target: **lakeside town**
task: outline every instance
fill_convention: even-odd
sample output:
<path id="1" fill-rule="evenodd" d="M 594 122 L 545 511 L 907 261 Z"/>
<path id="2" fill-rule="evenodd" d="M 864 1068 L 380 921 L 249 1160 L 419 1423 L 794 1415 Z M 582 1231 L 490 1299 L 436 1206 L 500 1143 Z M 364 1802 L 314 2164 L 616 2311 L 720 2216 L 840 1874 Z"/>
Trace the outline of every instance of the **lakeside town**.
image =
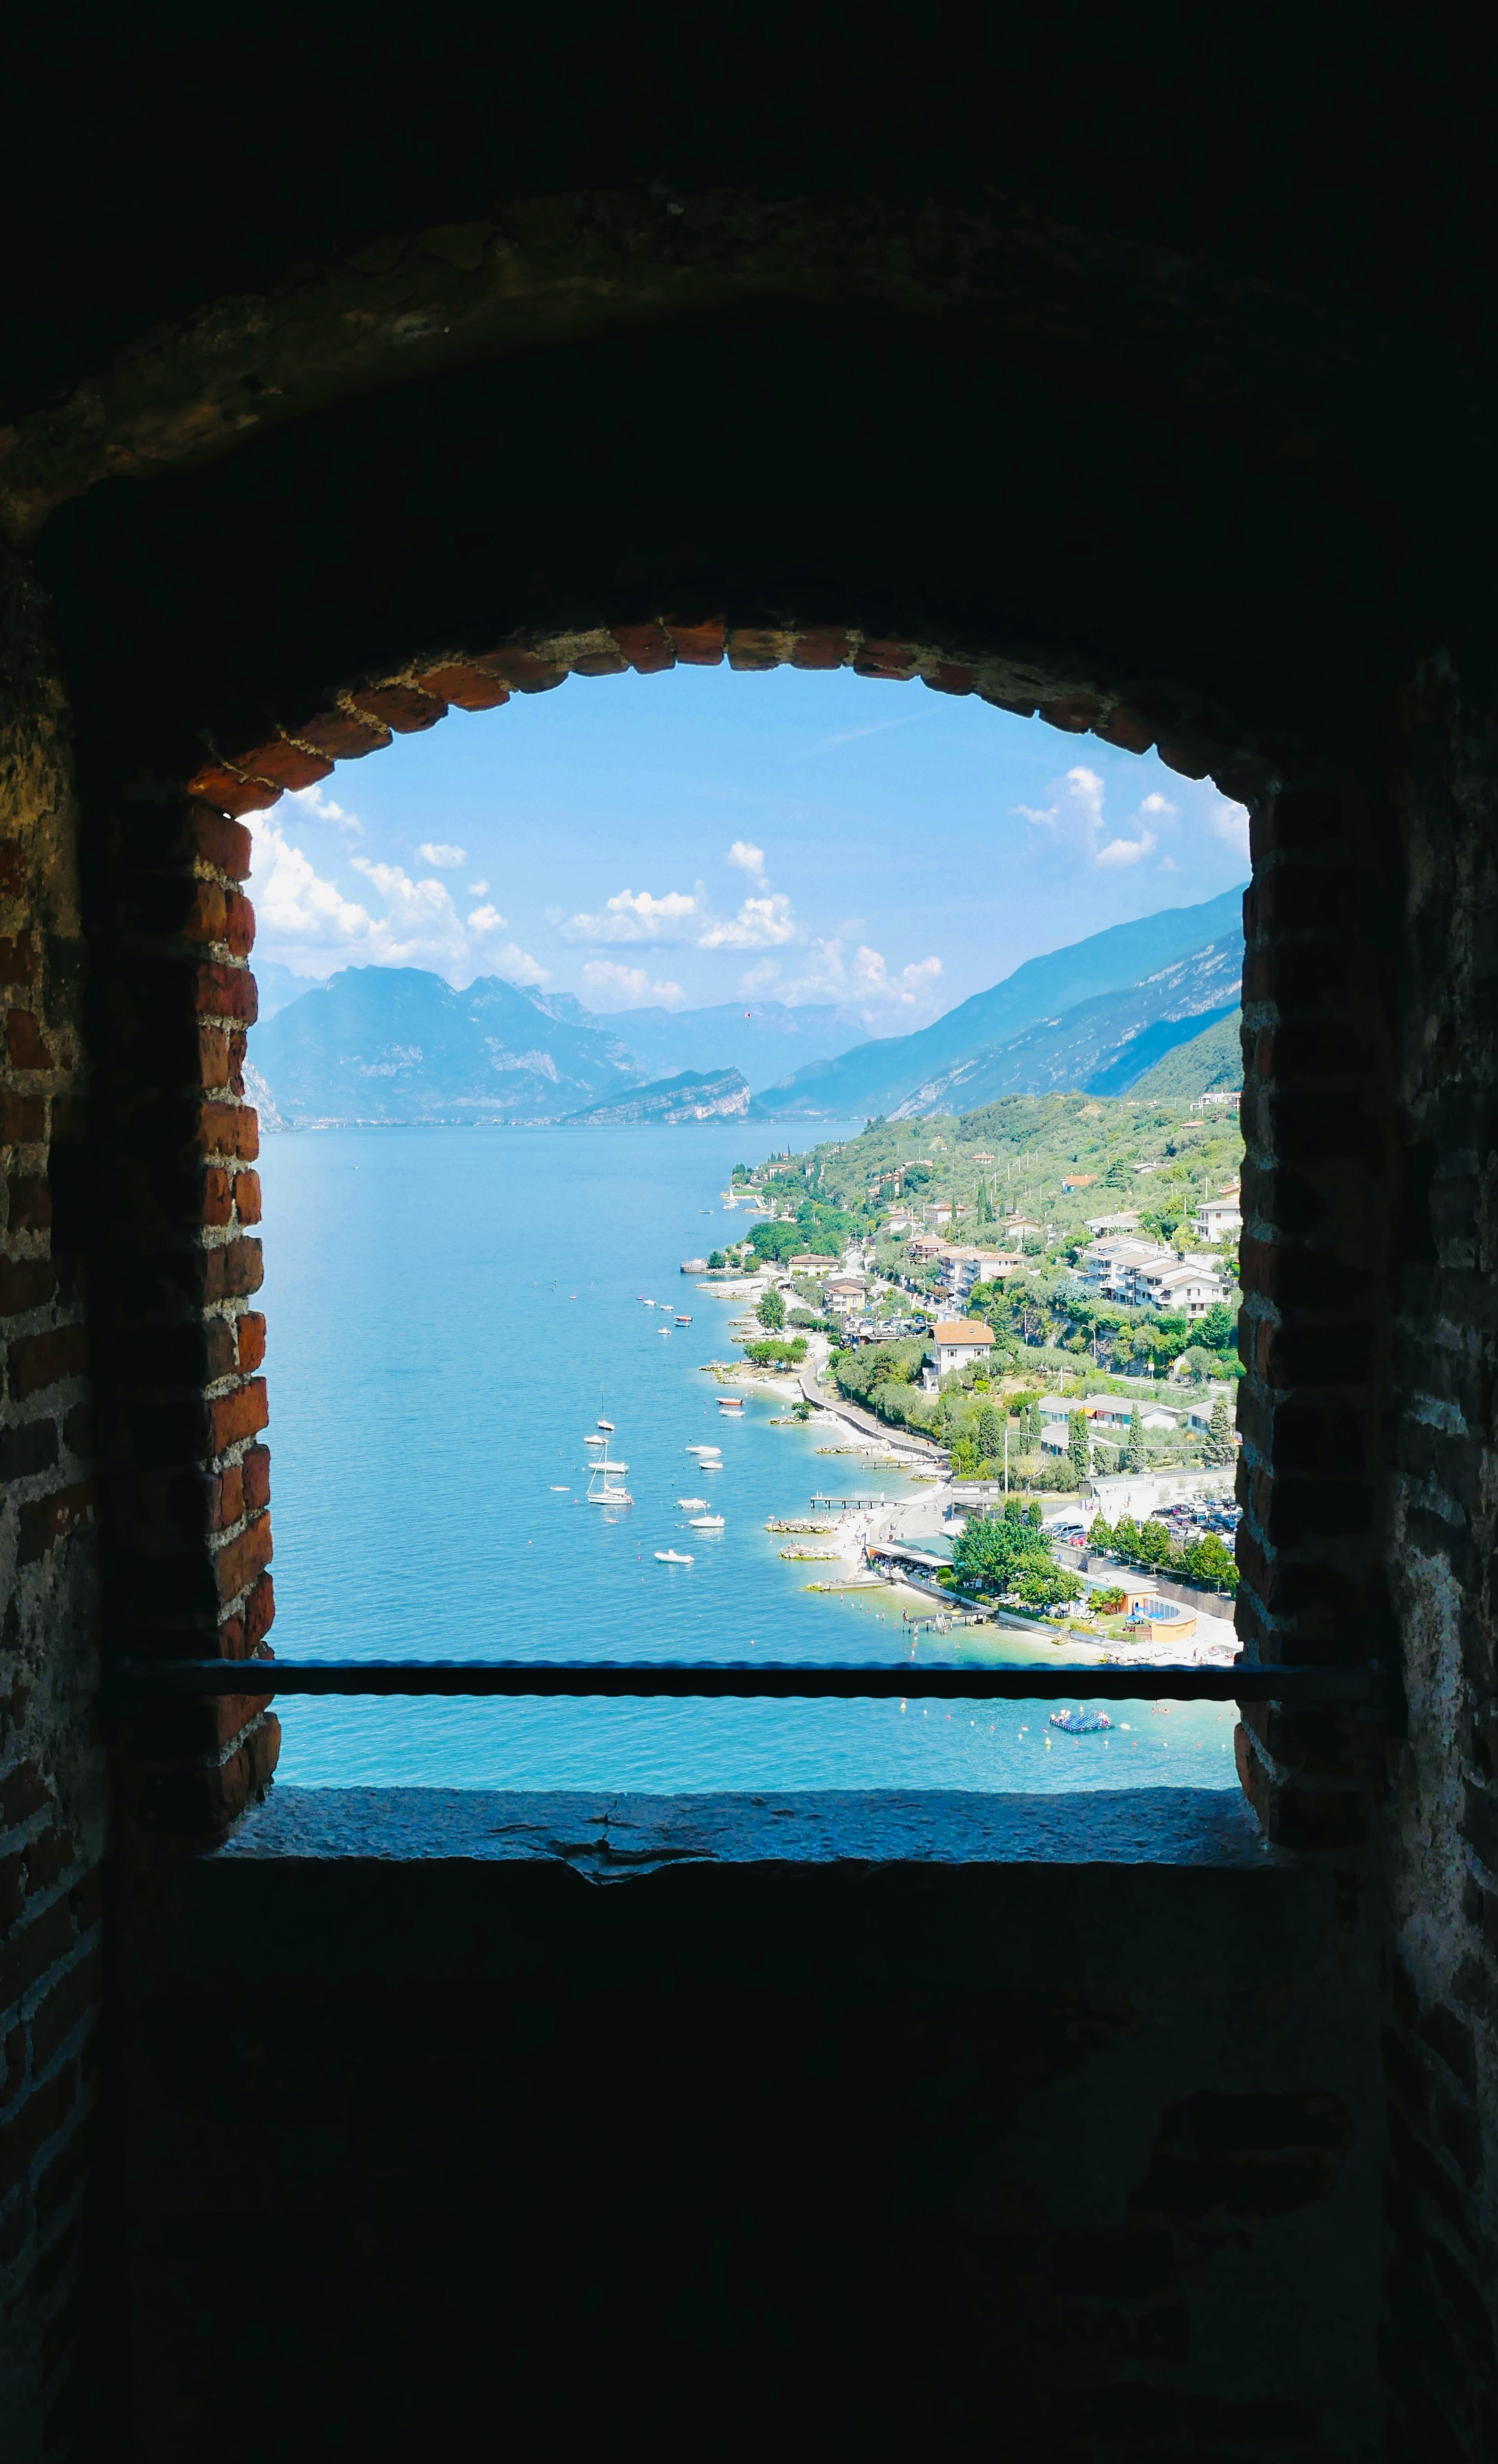
<path id="1" fill-rule="evenodd" d="M 760 1388 L 857 1468 L 829 1481 L 821 1510 L 783 1525 L 790 1557 L 827 1565 L 830 1589 L 894 1584 L 913 1631 L 980 1621 L 1107 1659 L 1230 1661 L 1238 1648 L 1232 1625 L 1238 1234 L 1241 1229 L 1236 1111 L 1211 1099 L 1145 1107 L 1068 1097 L 1015 1099 L 952 1122 L 870 1125 L 860 1137 L 736 1169 L 723 1202 L 753 1221 L 743 1240 L 681 1265 L 702 1292 L 733 1304 L 738 1359 L 708 1364 L 720 1383 Z M 925 1492 L 896 1501 L 873 1489 L 878 1468 L 900 1469 Z"/>

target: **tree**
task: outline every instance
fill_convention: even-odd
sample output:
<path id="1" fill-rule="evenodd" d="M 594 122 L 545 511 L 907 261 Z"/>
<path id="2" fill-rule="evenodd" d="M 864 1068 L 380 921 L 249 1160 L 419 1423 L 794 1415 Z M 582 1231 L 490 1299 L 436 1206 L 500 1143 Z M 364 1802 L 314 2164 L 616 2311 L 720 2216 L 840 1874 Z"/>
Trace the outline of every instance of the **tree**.
<path id="1" fill-rule="evenodd" d="M 1139 1545 L 1139 1529 L 1133 1517 L 1127 1513 L 1119 1517 L 1113 1528 L 1113 1546 L 1115 1553 L 1127 1559 L 1137 1557 Z"/>
<path id="2" fill-rule="evenodd" d="M 1090 1551 L 1098 1552 L 1108 1552 L 1114 1548 L 1114 1533 L 1103 1515 L 1095 1516 L 1088 1530 L 1088 1545 Z"/>
<path id="3" fill-rule="evenodd" d="M 1205 1312 L 1197 1329 L 1198 1340 L 1209 1349 L 1220 1352 L 1229 1352 L 1236 1349 L 1237 1339 L 1238 1312 L 1225 1303 L 1216 1303 Z"/>
<path id="4" fill-rule="evenodd" d="M 1209 1533 L 1203 1535 L 1184 1552 L 1183 1570 L 1196 1582 L 1214 1589 L 1237 1592 L 1238 1570 L 1232 1555 L 1218 1535 Z"/>
<path id="5" fill-rule="evenodd" d="M 709 1270 L 723 1270 L 726 1262 L 722 1250 L 715 1249 L 710 1252 L 708 1263 Z"/>
<path id="6" fill-rule="evenodd" d="M 1127 1472 L 1141 1472 L 1146 1464 L 1145 1439 L 1139 1408 L 1136 1402 L 1132 1409 L 1127 1439 L 1124 1451 L 1123 1467 Z"/>
<path id="7" fill-rule="evenodd" d="M 1004 1450 L 1004 1419 L 1002 1415 L 989 1403 L 980 1409 L 977 1419 L 977 1441 L 980 1458 L 990 1463 L 1002 1462 Z"/>
<path id="8" fill-rule="evenodd" d="M 1086 1480 L 1090 1469 L 1087 1416 L 1083 1411 L 1068 1414 L 1068 1450 L 1069 1461 L 1079 1480 Z"/>
<path id="9" fill-rule="evenodd" d="M 760 1297 L 757 1313 L 760 1324 L 769 1331 L 780 1331 L 785 1326 L 785 1309 L 782 1295 L 776 1286 L 771 1285 Z"/>
<path id="10" fill-rule="evenodd" d="M 954 1477 L 970 1478 L 976 1474 L 978 1467 L 978 1449 L 971 1436 L 964 1435 L 952 1439 L 950 1445 L 950 1467 Z"/>
<path id="11" fill-rule="evenodd" d="M 1024 1432 L 1027 1441 L 1037 1443 L 1042 1440 L 1044 1424 L 1038 1397 L 1031 1397 L 1024 1414 Z"/>
<path id="12" fill-rule="evenodd" d="M 978 1185 L 976 1220 L 979 1224 L 991 1223 L 994 1219 L 986 1185 L 980 1178 Z"/>
<path id="13" fill-rule="evenodd" d="M 1139 1528 L 1136 1553 L 1145 1566 L 1153 1570 L 1163 1567 L 1171 1552 L 1172 1544 L 1169 1527 L 1157 1519 L 1152 1517 Z"/>
<path id="14" fill-rule="evenodd" d="M 1225 1397 L 1219 1397 L 1213 1404 L 1204 1450 L 1206 1463 L 1215 1465 L 1225 1465 L 1234 1463 L 1236 1452 L 1230 1410 Z"/>

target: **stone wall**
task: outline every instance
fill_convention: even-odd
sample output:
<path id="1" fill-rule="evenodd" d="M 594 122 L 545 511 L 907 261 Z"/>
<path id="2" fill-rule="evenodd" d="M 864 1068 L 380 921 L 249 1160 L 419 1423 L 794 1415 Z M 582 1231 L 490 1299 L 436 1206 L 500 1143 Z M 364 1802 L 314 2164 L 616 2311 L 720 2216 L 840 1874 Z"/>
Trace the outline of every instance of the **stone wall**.
<path id="1" fill-rule="evenodd" d="M 1498 933 L 1493 793 L 1498 768 L 1492 693 L 1441 656 L 1426 663 L 1407 696 L 1405 751 L 1396 793 L 1405 856 L 1398 1063 L 1404 1158 L 1392 1286 L 1396 1455 L 1384 1548 L 1401 1637 L 1408 1733 L 1393 1759 L 1384 1822 L 1390 1899 L 1389 2003 L 1383 2045 L 1389 2095 L 1387 2375 L 1397 2454 L 1498 2453 L 1498 1054 L 1493 1005 Z"/>
<path id="2" fill-rule="evenodd" d="M 77 2334 L 86 2155 L 99 2048 L 105 1783 L 98 1713 L 97 1532 L 84 1253 L 87 1220 L 96 1201 L 85 1147 L 82 940 L 77 874 L 77 822 L 63 697 L 49 668 L 44 606 L 23 568 L 0 560 L 0 2421 L 11 2453 L 29 2453 L 67 2434 L 70 2351 Z"/>

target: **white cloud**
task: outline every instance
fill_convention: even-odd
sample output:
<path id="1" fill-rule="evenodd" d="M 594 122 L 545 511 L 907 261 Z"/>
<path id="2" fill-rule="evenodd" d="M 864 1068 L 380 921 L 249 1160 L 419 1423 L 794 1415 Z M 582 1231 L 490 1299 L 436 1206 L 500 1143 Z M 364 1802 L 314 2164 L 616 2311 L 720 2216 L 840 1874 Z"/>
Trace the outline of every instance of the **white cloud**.
<path id="1" fill-rule="evenodd" d="M 1118 868 L 1130 866 L 1142 861 L 1154 851 L 1157 844 L 1157 835 L 1146 827 L 1135 840 L 1117 836 L 1095 850 L 1092 860 L 1098 868 Z"/>
<path id="2" fill-rule="evenodd" d="M 841 939 L 830 937 L 811 941 L 804 971 L 794 980 L 776 985 L 779 997 L 791 1003 L 828 1000 L 856 1006 L 870 1027 L 896 1017 L 905 1027 L 936 1014 L 935 989 L 943 972 L 941 958 L 933 955 L 892 973 L 882 953 L 861 942 L 849 957 Z M 764 989 L 769 962 L 762 962 L 739 980 L 745 994 Z"/>
<path id="3" fill-rule="evenodd" d="M 591 960 L 583 967 L 583 980 L 598 1001 L 619 1007 L 632 1007 L 652 1003 L 673 1007 L 685 998 L 681 984 L 670 979 L 651 979 L 644 967 L 629 968 L 613 961 Z"/>
<path id="4" fill-rule="evenodd" d="M 448 843 L 429 843 L 418 845 L 417 853 L 423 863 L 439 869 L 457 869 L 467 863 L 467 851 L 463 848 Z"/>
<path id="5" fill-rule="evenodd" d="M 486 904 L 470 913 L 467 918 L 468 930 L 482 935 L 496 930 L 506 929 L 506 920 L 494 906 Z"/>
<path id="6" fill-rule="evenodd" d="M 549 971 L 534 957 L 512 941 L 497 953 L 486 954 L 486 972 L 496 972 L 507 980 L 521 986 L 543 986 L 549 979 Z"/>
<path id="7" fill-rule="evenodd" d="M 1144 814 L 1166 816 L 1174 816 L 1179 808 L 1162 794 L 1157 791 L 1145 796 L 1138 809 Z"/>
<path id="8" fill-rule="evenodd" d="M 1217 804 L 1210 818 L 1210 825 L 1215 834 L 1246 863 L 1249 855 L 1249 817 L 1245 807 L 1223 799 Z"/>
<path id="9" fill-rule="evenodd" d="M 575 914 L 560 927 L 565 939 L 592 943 L 629 942 L 652 939 L 683 939 L 681 928 L 701 915 L 700 893 L 669 892 L 657 897 L 648 891 L 635 892 L 627 888 L 608 899 L 602 913 Z"/>
<path id="10" fill-rule="evenodd" d="M 763 882 L 765 864 L 763 850 L 753 843 L 737 839 L 729 848 L 727 858 L 729 864 L 738 868 L 758 881 Z"/>
<path id="11" fill-rule="evenodd" d="M 486 878 L 468 884 L 468 891 L 470 895 L 482 899 L 488 894 L 490 884 Z"/>
<path id="12" fill-rule="evenodd" d="M 363 825 L 357 816 L 323 795 L 320 786 L 315 783 L 305 789 L 289 791 L 285 802 L 296 805 L 313 818 L 332 824 L 350 835 L 363 835 Z"/>
<path id="13" fill-rule="evenodd" d="M 736 917 L 716 919 L 698 937 L 697 946 L 703 949 L 733 948 L 746 949 L 780 946 L 797 939 L 800 935 L 789 899 L 781 892 L 744 899 Z"/>
<path id="14" fill-rule="evenodd" d="M 291 844 L 271 811 L 247 815 L 253 845 L 252 887 L 261 945 L 278 938 L 334 949 L 365 939 L 373 928 L 370 915 L 361 903 L 345 898 L 334 883 L 319 875 L 301 850 Z"/>
<path id="15" fill-rule="evenodd" d="M 1055 801 L 1044 809 L 1018 805 L 1011 809 L 1034 825 L 1050 830 L 1058 839 L 1082 844 L 1090 854 L 1103 825 L 1104 781 L 1099 774 L 1079 763 L 1051 784 L 1050 791 Z"/>

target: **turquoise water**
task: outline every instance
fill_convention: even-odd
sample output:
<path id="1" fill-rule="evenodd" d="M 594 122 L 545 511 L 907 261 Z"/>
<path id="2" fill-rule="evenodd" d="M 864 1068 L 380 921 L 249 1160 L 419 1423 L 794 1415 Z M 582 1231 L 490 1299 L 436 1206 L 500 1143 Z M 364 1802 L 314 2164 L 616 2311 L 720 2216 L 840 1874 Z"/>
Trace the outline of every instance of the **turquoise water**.
<path id="1" fill-rule="evenodd" d="M 806 1589 L 820 1569 L 784 1561 L 765 1519 L 804 1512 L 814 1492 L 912 1494 L 902 1475 L 817 1452 L 827 1433 L 771 1425 L 777 1405 L 751 1395 L 740 1417 L 720 1413 L 702 1361 L 730 1356 L 732 1306 L 680 1275 L 678 1263 L 749 1228 L 719 1198 L 735 1161 L 754 1162 L 785 1141 L 772 1125 L 687 1131 L 346 1130 L 268 1136 L 262 1156 L 278 1654 L 289 1658 L 754 1658 L 836 1661 L 908 1658 L 898 1605 L 887 1594 L 834 1597 Z M 428 1702 L 362 1698 L 284 1702 L 281 1777 L 289 1783 L 689 1791 L 829 1788 L 1056 1789 L 1232 1784 L 1230 1706 L 1113 1705 L 1111 1735 L 1066 1739 L 1046 1727 L 1047 1705 Z M 587 1507 L 584 1435 L 604 1409 L 635 1502 L 629 1512 Z M 704 1494 L 726 1519 L 722 1534 L 688 1533 L 675 1499 Z M 722 1472 L 701 1477 L 685 1447 L 697 1439 L 722 1446 Z M 694 1318 L 666 1336 L 642 1293 Z M 690 1551 L 691 1568 L 657 1565 L 655 1549 Z M 1051 1656 L 1051 1647 L 1004 1643 L 1003 1656 Z"/>

